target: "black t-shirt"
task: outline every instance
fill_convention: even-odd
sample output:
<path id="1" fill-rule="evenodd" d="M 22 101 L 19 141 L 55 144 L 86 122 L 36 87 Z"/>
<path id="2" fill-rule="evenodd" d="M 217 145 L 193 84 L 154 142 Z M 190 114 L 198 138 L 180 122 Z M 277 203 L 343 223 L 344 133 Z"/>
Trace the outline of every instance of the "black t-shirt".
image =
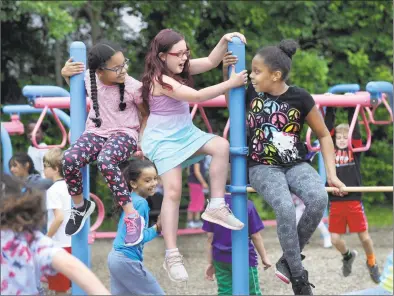
<path id="1" fill-rule="evenodd" d="M 275 96 L 265 93 L 257 93 L 250 83 L 246 93 L 246 104 L 248 128 L 248 138 L 249 148 L 248 161 L 249 167 L 260 164 L 289 166 L 299 162 L 305 161 L 307 150 L 305 144 L 300 138 L 300 134 L 306 117 L 315 104 L 314 100 L 310 94 L 304 89 L 294 86 L 290 86 L 286 92 L 279 96 Z"/>
<path id="2" fill-rule="evenodd" d="M 336 172 L 337 176 L 346 186 L 351 187 L 355 186 L 356 187 L 362 186 L 361 169 L 361 153 L 357 152 L 353 153 L 349 148 L 341 149 L 337 147 L 335 137 L 335 123 L 336 115 L 335 108 L 327 107 L 326 111 L 325 122 L 332 136 L 335 150 L 335 156 Z M 362 200 L 362 193 L 358 192 L 353 192 L 341 197 L 329 194 L 329 201 L 345 201 Z M 352 136 L 352 143 L 353 147 L 357 148 L 362 146 L 361 135 L 359 125 L 357 120 Z M 348 123 L 351 124 L 355 110 L 355 108 L 347 108 L 348 114 Z"/>

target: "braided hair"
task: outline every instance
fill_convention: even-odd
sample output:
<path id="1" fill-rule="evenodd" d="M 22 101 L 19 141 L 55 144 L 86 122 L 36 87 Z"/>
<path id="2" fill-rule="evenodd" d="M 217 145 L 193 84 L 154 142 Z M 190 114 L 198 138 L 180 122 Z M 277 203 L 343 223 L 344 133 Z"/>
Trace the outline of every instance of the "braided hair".
<path id="1" fill-rule="evenodd" d="M 98 129 L 101 126 L 102 122 L 100 115 L 98 100 L 97 96 L 96 71 L 103 68 L 108 60 L 117 52 L 121 51 L 121 49 L 118 45 L 105 41 L 103 41 L 94 46 L 89 52 L 88 57 L 88 64 L 90 77 L 91 87 L 91 99 L 93 104 L 93 108 L 95 112 L 95 117 L 90 118 L 93 122 Z M 119 110 L 123 112 L 126 108 L 126 104 L 124 101 L 124 96 L 125 84 L 120 82 L 119 87 L 120 97 Z"/>

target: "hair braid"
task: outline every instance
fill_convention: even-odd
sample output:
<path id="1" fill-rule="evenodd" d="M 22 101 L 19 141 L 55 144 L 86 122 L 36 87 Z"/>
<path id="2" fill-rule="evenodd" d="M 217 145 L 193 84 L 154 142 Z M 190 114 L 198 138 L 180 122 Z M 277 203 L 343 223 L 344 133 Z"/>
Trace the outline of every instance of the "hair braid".
<path id="1" fill-rule="evenodd" d="M 124 101 L 124 95 L 125 85 L 124 83 L 120 83 L 119 86 L 120 96 L 120 100 L 119 107 L 120 111 L 124 111 L 126 108 L 126 103 Z"/>
<path id="2" fill-rule="evenodd" d="M 102 122 L 101 118 L 100 120 L 100 115 L 98 102 L 97 95 L 97 86 L 96 81 L 95 70 L 94 69 L 90 69 L 89 72 L 90 72 L 91 92 L 91 99 L 93 104 L 93 108 L 95 112 L 95 118 L 89 118 L 96 124 L 94 125 L 98 128 L 101 126 Z"/>

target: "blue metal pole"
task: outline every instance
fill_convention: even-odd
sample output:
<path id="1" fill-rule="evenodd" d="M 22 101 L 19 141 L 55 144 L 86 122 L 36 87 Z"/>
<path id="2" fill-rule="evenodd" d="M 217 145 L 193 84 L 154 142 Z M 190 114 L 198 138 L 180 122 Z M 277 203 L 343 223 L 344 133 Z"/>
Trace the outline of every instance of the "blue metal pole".
<path id="1" fill-rule="evenodd" d="M 84 73 L 72 76 L 70 80 L 70 92 L 71 102 L 70 106 L 71 124 L 71 142 L 74 143 L 81 135 L 84 131 L 87 114 L 86 113 L 86 102 L 84 78 Z M 72 254 L 81 260 L 85 264 L 90 268 L 90 248 L 88 244 L 88 237 L 90 225 L 90 217 L 86 222 L 82 230 L 76 235 L 72 236 Z M 75 62 L 82 62 L 86 66 L 86 47 L 84 43 L 80 42 L 73 42 L 70 47 L 70 55 Z M 89 199 L 89 190 L 88 165 L 82 169 L 83 183 L 83 195 L 85 199 Z M 72 295 L 84 295 L 84 291 L 74 283 L 72 285 Z"/>
<path id="2" fill-rule="evenodd" d="M 233 280 L 232 283 L 233 295 L 249 295 L 249 261 L 248 238 L 247 192 L 246 194 L 247 176 L 247 165 L 246 161 L 247 149 L 246 145 L 245 88 L 243 86 L 230 90 L 230 120 L 231 124 L 230 133 L 231 175 L 231 183 L 230 190 L 232 193 L 232 209 L 235 216 L 242 221 L 245 225 L 243 229 L 239 231 L 232 231 L 232 276 Z M 233 37 L 231 42 L 228 45 L 228 50 L 238 57 L 238 61 L 235 67 L 237 73 L 245 69 L 245 46 L 238 37 Z"/>
<path id="3" fill-rule="evenodd" d="M 10 137 L 6 129 L 3 125 L 3 123 L 1 123 L 1 146 L 2 152 L 3 168 L 3 172 L 7 174 L 10 174 L 9 166 L 8 164 L 10 159 L 11 159 L 13 152 L 11 141 Z"/>

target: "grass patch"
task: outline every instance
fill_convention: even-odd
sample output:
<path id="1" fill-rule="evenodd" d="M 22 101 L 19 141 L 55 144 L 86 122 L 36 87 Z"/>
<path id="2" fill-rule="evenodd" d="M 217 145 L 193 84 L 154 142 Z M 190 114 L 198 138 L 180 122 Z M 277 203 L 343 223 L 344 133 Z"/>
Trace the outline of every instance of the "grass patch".
<path id="1" fill-rule="evenodd" d="M 369 226 L 376 227 L 392 227 L 393 225 L 393 208 L 389 206 L 373 206 L 365 208 L 365 212 L 367 217 Z"/>

